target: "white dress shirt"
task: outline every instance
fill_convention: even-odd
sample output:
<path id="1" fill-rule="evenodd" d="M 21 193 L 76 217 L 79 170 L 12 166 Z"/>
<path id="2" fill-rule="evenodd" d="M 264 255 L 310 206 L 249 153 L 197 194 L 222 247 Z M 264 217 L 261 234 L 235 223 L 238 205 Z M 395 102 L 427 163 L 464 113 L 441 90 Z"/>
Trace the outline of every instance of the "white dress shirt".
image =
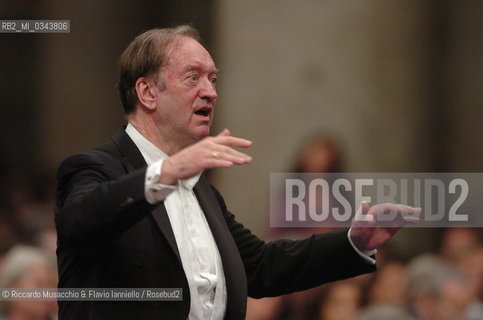
<path id="1" fill-rule="evenodd" d="M 137 146 L 148 165 L 145 183 L 145 193 L 147 201 L 153 204 L 163 201 L 171 224 L 186 277 L 189 285 L 191 303 L 188 320 L 223 320 L 226 308 L 226 284 L 220 255 L 209 226 L 194 193 L 193 188 L 199 179 L 200 175 L 178 182 L 176 186 L 158 184 L 163 162 L 168 156 L 142 136 L 132 125 L 128 124 L 126 132 Z"/>

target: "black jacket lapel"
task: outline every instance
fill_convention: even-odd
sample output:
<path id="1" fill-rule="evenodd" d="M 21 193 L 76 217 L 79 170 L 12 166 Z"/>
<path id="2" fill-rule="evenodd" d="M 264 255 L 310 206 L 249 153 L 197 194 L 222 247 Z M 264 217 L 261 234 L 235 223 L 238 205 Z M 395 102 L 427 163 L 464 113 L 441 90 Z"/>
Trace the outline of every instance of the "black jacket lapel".
<path id="1" fill-rule="evenodd" d="M 125 127 L 122 127 L 113 135 L 112 140 L 122 156 L 122 160 L 125 165 L 128 172 L 131 172 L 137 169 L 140 169 L 147 166 L 147 165 L 141 153 L 135 144 L 129 136 L 125 131 Z"/>
<path id="2" fill-rule="evenodd" d="M 156 223 L 171 246 L 178 258 L 181 264 L 181 259 L 176 241 L 169 219 L 165 206 L 163 202 L 157 206 L 151 213 Z"/>
<path id="3" fill-rule="evenodd" d="M 203 174 L 194 188 L 195 193 L 209 225 L 219 251 L 222 261 L 227 291 L 227 306 L 225 319 L 238 318 L 234 315 L 244 314 L 246 307 L 246 283 L 245 272 L 242 261 L 238 253 L 238 249 L 224 218 L 224 216 L 220 206 L 212 191 L 210 186 Z"/>
<path id="4" fill-rule="evenodd" d="M 125 126 L 115 133 L 112 140 L 121 153 L 122 159 L 127 172 L 131 172 L 135 170 L 140 169 L 147 166 L 143 156 L 133 141 L 125 131 Z M 151 213 L 156 223 L 177 256 L 180 262 L 181 262 L 180 256 L 176 241 L 167 213 L 164 202 L 159 203 Z"/>

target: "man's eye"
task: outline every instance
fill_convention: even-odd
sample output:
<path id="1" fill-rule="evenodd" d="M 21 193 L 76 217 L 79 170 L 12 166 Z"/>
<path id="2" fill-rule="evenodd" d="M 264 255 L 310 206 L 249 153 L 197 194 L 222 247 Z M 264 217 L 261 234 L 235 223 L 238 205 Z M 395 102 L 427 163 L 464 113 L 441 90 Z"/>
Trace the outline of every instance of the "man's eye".
<path id="1" fill-rule="evenodd" d="M 216 83 L 218 79 L 216 78 L 211 78 L 210 81 L 211 83 L 216 84 Z"/>
<path id="2" fill-rule="evenodd" d="M 193 81 L 197 81 L 198 80 L 198 76 L 196 75 L 191 75 L 190 77 L 189 75 L 189 80 Z"/>

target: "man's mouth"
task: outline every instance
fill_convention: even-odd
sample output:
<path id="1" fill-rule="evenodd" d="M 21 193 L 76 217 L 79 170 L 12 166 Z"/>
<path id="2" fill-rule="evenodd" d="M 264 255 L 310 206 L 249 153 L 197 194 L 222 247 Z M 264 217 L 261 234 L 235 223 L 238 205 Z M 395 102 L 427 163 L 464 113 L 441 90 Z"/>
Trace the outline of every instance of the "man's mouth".
<path id="1" fill-rule="evenodd" d="M 203 107 L 194 112 L 195 114 L 203 116 L 209 116 L 212 111 L 212 108 L 210 107 Z"/>

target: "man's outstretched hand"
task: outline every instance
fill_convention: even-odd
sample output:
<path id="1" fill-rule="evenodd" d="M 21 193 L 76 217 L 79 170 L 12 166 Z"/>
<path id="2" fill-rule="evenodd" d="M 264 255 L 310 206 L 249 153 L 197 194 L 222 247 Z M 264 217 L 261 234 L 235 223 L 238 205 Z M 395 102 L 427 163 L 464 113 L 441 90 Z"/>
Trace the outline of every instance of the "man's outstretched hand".
<path id="1" fill-rule="evenodd" d="M 228 168 L 234 165 L 239 165 L 246 164 L 252 161 L 251 157 L 234 149 L 235 147 L 246 148 L 251 146 L 252 142 L 245 139 L 232 136 L 228 129 L 225 129 L 215 137 L 207 137 L 196 143 L 172 155 L 164 162 L 159 183 L 170 185 L 176 183 L 176 181 L 190 178 L 207 169 L 216 168 Z"/>
<path id="2" fill-rule="evenodd" d="M 354 245 L 362 252 L 370 251 L 379 247 L 385 243 L 401 228 L 406 225 L 414 224 L 419 222 L 419 215 L 421 212 L 421 208 L 416 208 L 404 205 L 388 203 L 378 204 L 371 207 L 367 202 L 363 202 L 357 212 L 352 222 L 349 235 Z"/>

